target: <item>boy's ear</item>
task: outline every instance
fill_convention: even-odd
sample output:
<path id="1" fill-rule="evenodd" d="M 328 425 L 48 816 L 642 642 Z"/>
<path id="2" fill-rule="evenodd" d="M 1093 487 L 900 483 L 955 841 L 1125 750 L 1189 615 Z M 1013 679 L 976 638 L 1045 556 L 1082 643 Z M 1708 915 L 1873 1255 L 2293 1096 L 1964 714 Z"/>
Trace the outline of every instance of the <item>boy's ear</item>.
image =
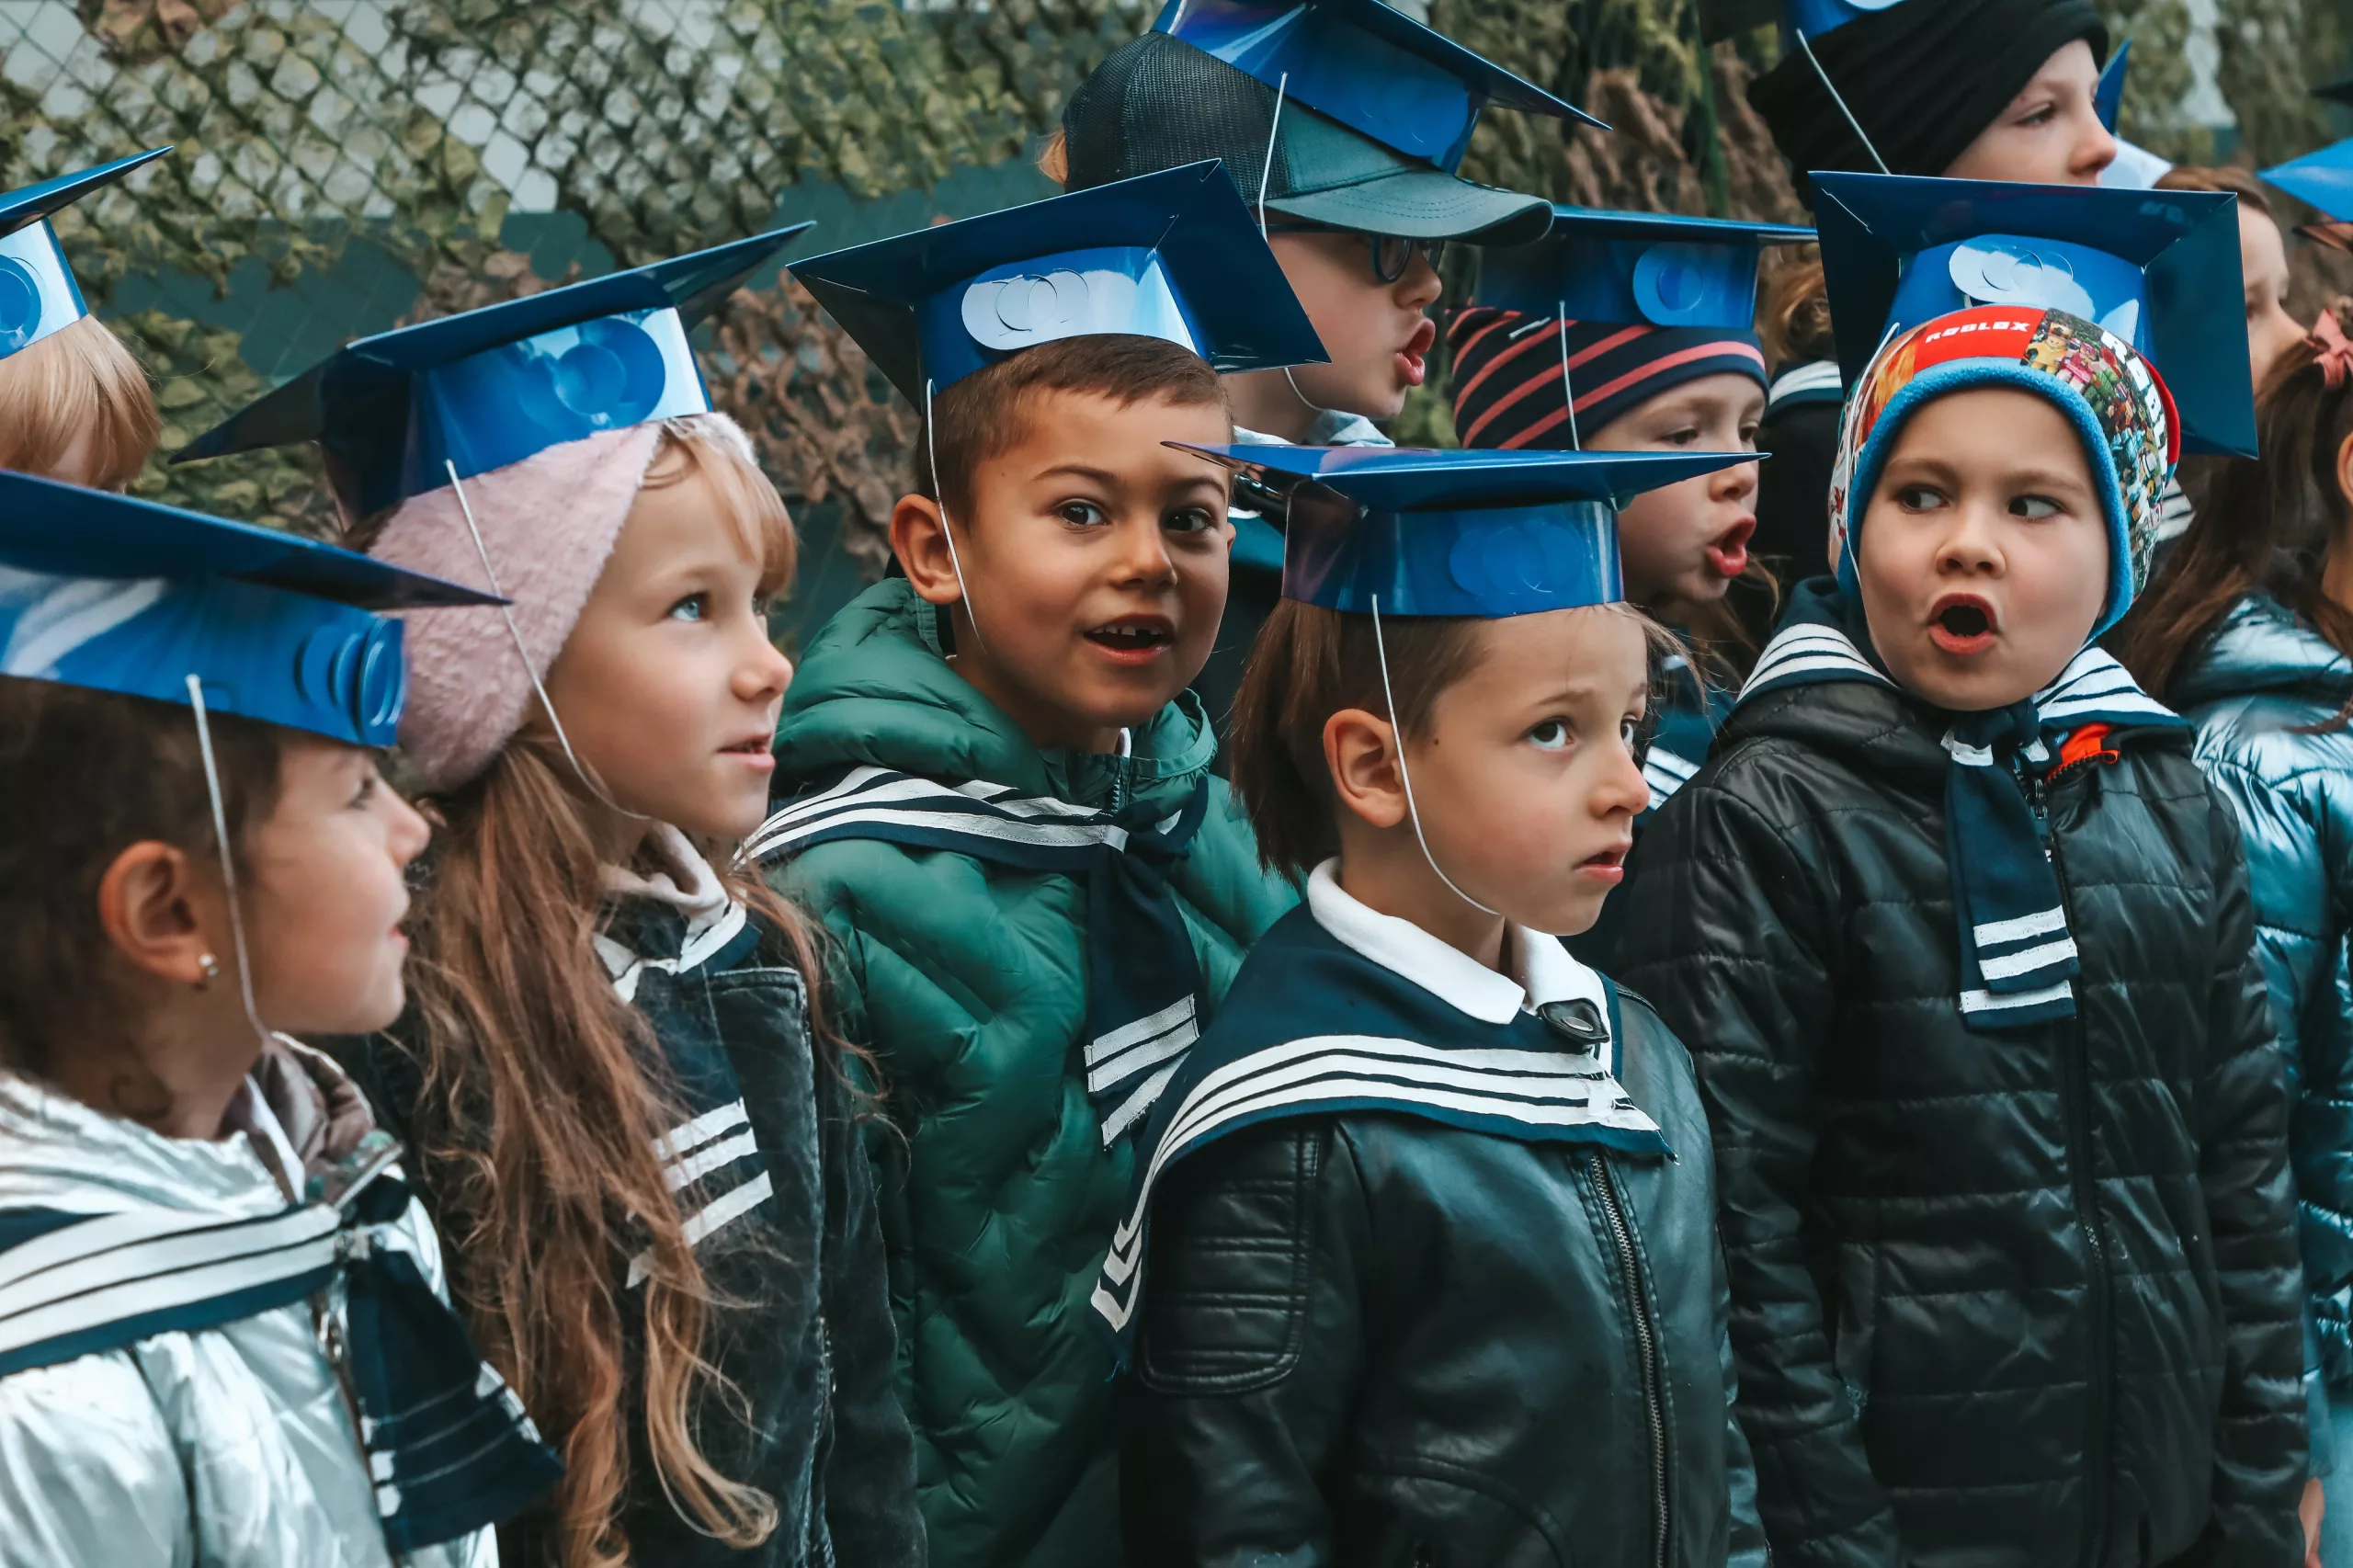
<path id="1" fill-rule="evenodd" d="M 1348 708 L 1328 717 L 1323 731 L 1324 756 L 1336 795 L 1343 807 L 1372 827 L 1392 828 L 1407 819 L 1407 803 L 1397 762 L 1394 728 L 1390 722 L 1363 710 Z"/>
<path id="2" fill-rule="evenodd" d="M 197 907 L 201 893 L 196 883 L 193 861 L 184 851 L 160 841 L 144 839 L 122 850 L 106 869 L 97 890 L 99 922 L 111 944 L 135 967 L 161 980 L 195 986 L 219 971 L 221 960 L 214 956 Z"/>
<path id="3" fill-rule="evenodd" d="M 2336 452 L 2336 477 L 2340 494 L 2349 506 L 2353 506 L 2353 435 L 2348 435 Z"/>
<path id="4" fill-rule="evenodd" d="M 956 603 L 963 597 L 947 529 L 949 526 L 938 503 L 917 494 L 903 494 L 892 510 L 889 532 L 892 551 L 914 590 L 928 603 L 940 607 Z"/>

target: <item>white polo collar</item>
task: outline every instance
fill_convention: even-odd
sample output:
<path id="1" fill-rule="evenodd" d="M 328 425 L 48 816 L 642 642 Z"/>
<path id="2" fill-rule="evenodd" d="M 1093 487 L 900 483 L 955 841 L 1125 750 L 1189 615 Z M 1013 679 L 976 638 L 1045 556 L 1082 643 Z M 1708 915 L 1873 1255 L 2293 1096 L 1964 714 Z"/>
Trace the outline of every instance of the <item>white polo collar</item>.
<path id="1" fill-rule="evenodd" d="M 1608 1019 L 1606 994 L 1600 975 L 1571 956 L 1556 937 L 1516 925 L 1509 926 L 1509 947 L 1518 972 L 1517 978 L 1494 971 L 1408 921 L 1378 913 L 1344 891 L 1336 881 L 1336 858 L 1316 867 L 1308 882 L 1307 900 L 1313 918 L 1332 937 L 1359 955 L 1404 977 L 1464 1014 L 1487 1024 L 1500 1026 L 1553 1001 L 1586 1000 Z"/>

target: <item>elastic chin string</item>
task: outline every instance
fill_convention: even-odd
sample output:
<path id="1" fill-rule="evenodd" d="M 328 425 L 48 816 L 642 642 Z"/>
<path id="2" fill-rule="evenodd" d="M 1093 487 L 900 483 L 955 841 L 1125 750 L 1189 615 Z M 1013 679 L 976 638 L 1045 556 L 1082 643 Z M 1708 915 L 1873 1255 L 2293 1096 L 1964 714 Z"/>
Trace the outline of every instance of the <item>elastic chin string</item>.
<path id="1" fill-rule="evenodd" d="M 1262 243 L 1267 243 L 1267 198 L 1281 115 L 1287 94 L 1288 72 L 1283 72 L 1279 77 L 1278 90 L 1265 153 L 1262 159 L 1262 173 L 1257 201 L 1257 208 Z M 1310 399 L 1298 386 L 1290 366 L 1281 368 L 1287 382 L 1299 403 L 1312 412 L 1319 415 L 1330 412 Z"/>
<path id="2" fill-rule="evenodd" d="M 1472 898 L 1449 878 L 1432 854 L 1420 824 L 1406 760 L 1406 737 L 1398 715 L 1385 654 L 1385 640 L 1382 633 L 1378 595 L 1370 597 L 1371 614 L 1384 697 L 1396 745 L 1398 767 L 1415 837 L 1427 862 L 1443 883 L 1461 900 L 1490 916 L 1504 918 L 1501 913 Z"/>
<path id="3" fill-rule="evenodd" d="M 510 603 L 499 608 L 524 670 L 575 775 L 598 801 L 618 814 L 638 821 L 652 821 L 650 817 L 620 805 L 585 767 L 574 750 L 559 717 L 529 655 Z M 504 595 L 453 460 L 445 460 L 445 467 L 484 573 L 490 592 L 504 598 Z"/>
<path id="4" fill-rule="evenodd" d="M 1829 96 L 1881 173 L 1886 175 L 1892 172 L 1872 143 L 1816 55 L 1806 34 L 1801 29 L 1794 29 L 1799 45 Z"/>
<path id="5" fill-rule="evenodd" d="M 937 463 L 933 416 L 933 381 L 927 377 L 925 383 L 924 426 L 926 444 L 926 455 L 933 480 L 936 504 L 938 507 L 943 537 L 948 545 L 951 565 L 975 640 L 985 652 L 987 645 L 978 625 L 976 604 L 961 572 Z"/>
<path id="6" fill-rule="evenodd" d="M 1565 304 L 1563 301 L 1556 302 L 1556 315 L 1564 398 L 1572 450 L 1582 450 L 1576 424 L 1574 398 L 1571 381 Z"/>
<path id="7" fill-rule="evenodd" d="M 242 1004 L 248 1023 L 265 1047 L 272 1038 L 272 1032 L 260 1019 L 254 996 L 247 944 L 242 922 L 239 895 L 223 798 L 200 678 L 193 673 L 186 676 L 186 685 L 196 723 L 228 908 L 233 946 Z"/>

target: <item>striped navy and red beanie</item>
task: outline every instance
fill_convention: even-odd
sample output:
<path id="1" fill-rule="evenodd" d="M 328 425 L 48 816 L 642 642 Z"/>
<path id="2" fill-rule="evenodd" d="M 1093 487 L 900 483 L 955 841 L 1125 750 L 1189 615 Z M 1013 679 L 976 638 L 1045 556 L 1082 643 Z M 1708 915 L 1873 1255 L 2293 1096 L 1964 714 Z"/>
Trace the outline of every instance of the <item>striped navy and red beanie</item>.
<path id="1" fill-rule="evenodd" d="M 1559 319 L 1488 307 L 1473 307 L 1456 312 L 1449 325 L 1455 428 L 1463 447 L 1486 449 L 1571 449 L 1587 444 L 1597 431 L 1640 404 L 1688 381 L 1725 373 L 1744 375 L 1767 387 L 1767 365 L 1760 341 L 1752 332 L 1728 328 L 1660 327 L 1639 324 L 1568 321 L 1564 331 Z M 1574 400 L 1574 422 L 1562 390 L 1564 368 Z"/>

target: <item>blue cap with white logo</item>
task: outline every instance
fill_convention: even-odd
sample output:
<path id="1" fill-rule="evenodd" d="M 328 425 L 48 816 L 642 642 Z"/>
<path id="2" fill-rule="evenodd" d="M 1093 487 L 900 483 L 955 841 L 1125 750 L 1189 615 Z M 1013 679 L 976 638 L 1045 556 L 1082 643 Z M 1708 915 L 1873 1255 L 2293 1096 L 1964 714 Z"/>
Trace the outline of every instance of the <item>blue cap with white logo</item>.
<path id="1" fill-rule="evenodd" d="M 1754 326 L 1757 267 L 1764 245 L 1809 242 L 1815 238 L 1813 229 L 1783 224 L 1587 209 L 1556 204 L 1549 234 L 1532 244 L 1484 247 L 1471 303 L 1537 314 L 1564 314 L 1574 321 L 1749 330 Z"/>
<path id="2" fill-rule="evenodd" d="M 2242 307 L 2244 291 L 2234 197 L 2222 193 L 2042 186 L 1819 171 L 1815 213 L 1844 378 L 1851 388 L 1887 336 L 1949 312 L 1988 304 L 2058 310 L 2093 323 L 2153 362 L 2176 396 L 2186 450 L 2254 456 L 2256 437 Z"/>
<path id="3" fill-rule="evenodd" d="M 187 705 L 190 675 L 200 680 L 206 708 L 360 745 L 389 746 L 396 736 L 406 688 L 401 624 L 374 611 L 502 604 L 491 595 L 280 531 L 18 473 L 0 471 L 0 674 Z"/>
<path id="4" fill-rule="evenodd" d="M 804 222 L 704 251 L 359 339 L 241 411 L 173 456 L 175 462 L 309 440 L 320 442 L 339 498 L 354 520 L 449 483 L 446 462 L 465 478 L 516 463 L 549 448 L 597 433 L 713 408 L 688 342 L 688 332 L 787 243 L 813 225 Z"/>
<path id="5" fill-rule="evenodd" d="M 1240 470 L 1286 495 L 1288 510 L 1282 597 L 1339 611 L 1391 616 L 1498 618 L 1617 602 L 1623 597 L 1616 512 L 1631 496 L 1757 459 L 1757 453 L 1573 452 L 1543 449 L 1481 450 L 1229 445 L 1183 448 Z"/>
<path id="6" fill-rule="evenodd" d="M 173 150 L 167 145 L 0 195 L 0 358 L 13 354 L 87 315 L 87 307 L 49 219 L 90 191 L 119 179 Z"/>
<path id="7" fill-rule="evenodd" d="M 811 258 L 791 271 L 916 406 L 937 392 L 1000 358 L 1048 342 L 1096 334 L 1154 336 L 1188 347 L 1222 372 L 1325 362 L 1322 344 L 1221 164 L 1208 160 Z"/>
<path id="8" fill-rule="evenodd" d="M 1459 167 L 1481 112 L 1489 103 L 1597 127 L 1602 122 L 1378 0 L 1168 0 L 1154 27 L 1401 153 L 1453 172 Z"/>

